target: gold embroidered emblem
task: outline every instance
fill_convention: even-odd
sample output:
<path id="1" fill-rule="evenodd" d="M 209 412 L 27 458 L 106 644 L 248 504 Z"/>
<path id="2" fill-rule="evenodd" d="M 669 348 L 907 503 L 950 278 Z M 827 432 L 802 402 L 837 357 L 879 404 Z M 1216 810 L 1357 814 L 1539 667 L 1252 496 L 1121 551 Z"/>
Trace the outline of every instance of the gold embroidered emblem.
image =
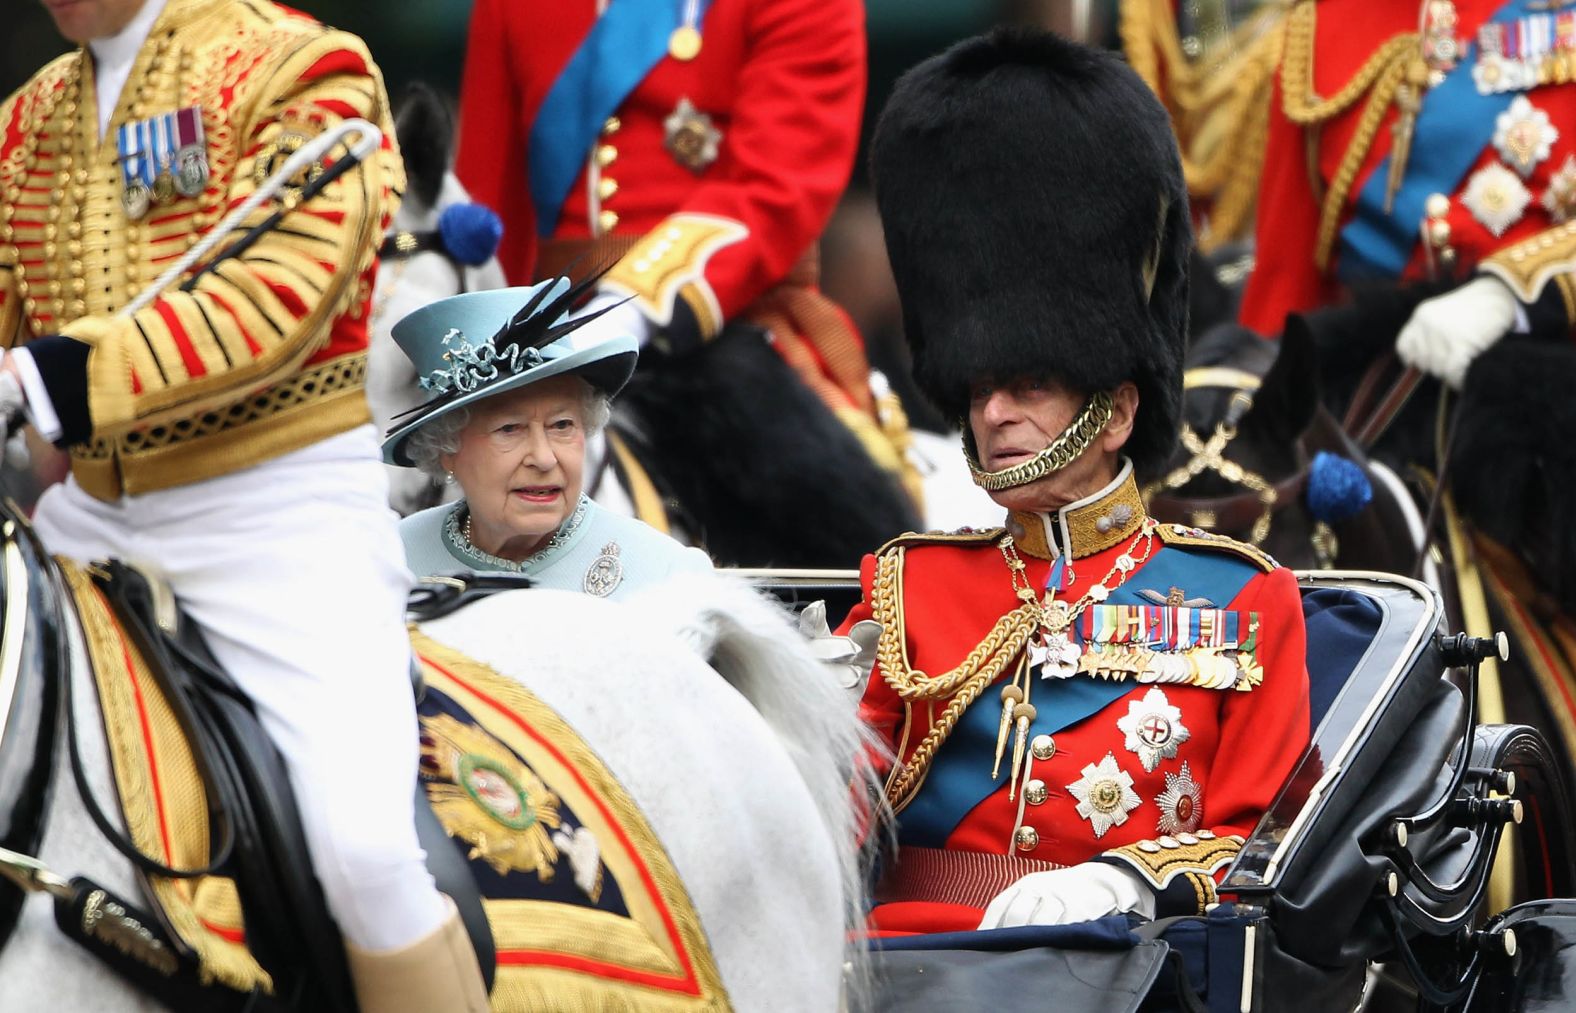
<path id="1" fill-rule="evenodd" d="M 253 183 L 260 188 L 275 172 L 283 167 L 287 160 L 310 139 L 302 133 L 290 131 L 282 133 L 259 150 L 253 169 Z M 292 208 L 299 202 L 302 189 L 324 171 L 321 163 L 314 163 L 278 191 L 279 198 L 284 205 Z"/>
<path id="2" fill-rule="evenodd" d="M 434 810 L 447 833 L 471 844 L 470 858 L 484 860 L 502 876 L 512 871 L 533 872 L 544 882 L 552 880 L 559 853 L 551 833 L 560 827 L 559 798 L 522 762 L 481 728 L 467 725 L 448 715 L 422 716 L 422 762 L 425 788 Z"/>

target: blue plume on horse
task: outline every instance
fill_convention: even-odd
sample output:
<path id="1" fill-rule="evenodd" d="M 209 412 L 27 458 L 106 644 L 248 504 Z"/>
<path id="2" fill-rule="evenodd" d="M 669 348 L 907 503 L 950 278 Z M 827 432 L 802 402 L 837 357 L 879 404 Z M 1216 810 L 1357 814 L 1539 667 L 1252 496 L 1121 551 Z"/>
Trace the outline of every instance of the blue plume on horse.
<path id="1" fill-rule="evenodd" d="M 1306 492 L 1307 505 L 1312 516 L 1317 520 L 1330 524 L 1340 523 L 1360 513 L 1373 499 L 1373 490 L 1369 478 L 1359 465 L 1345 457 L 1331 452 L 1322 451 L 1317 453 L 1310 467 Z"/>
<path id="2" fill-rule="evenodd" d="M 438 226 L 445 248 L 454 259 L 465 265 L 474 267 L 482 265 L 494 256 L 503 235 L 503 225 L 500 218 L 491 208 L 479 203 L 457 203 L 446 208 L 441 213 Z"/>

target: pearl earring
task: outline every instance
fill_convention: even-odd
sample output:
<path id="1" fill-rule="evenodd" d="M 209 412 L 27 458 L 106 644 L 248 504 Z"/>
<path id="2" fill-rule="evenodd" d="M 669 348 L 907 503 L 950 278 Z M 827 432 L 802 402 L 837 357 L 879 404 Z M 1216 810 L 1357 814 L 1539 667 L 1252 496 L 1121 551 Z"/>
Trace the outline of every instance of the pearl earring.
<path id="1" fill-rule="evenodd" d="M 446 472 L 445 483 L 451 485 L 455 483 L 455 477 L 452 471 Z"/>

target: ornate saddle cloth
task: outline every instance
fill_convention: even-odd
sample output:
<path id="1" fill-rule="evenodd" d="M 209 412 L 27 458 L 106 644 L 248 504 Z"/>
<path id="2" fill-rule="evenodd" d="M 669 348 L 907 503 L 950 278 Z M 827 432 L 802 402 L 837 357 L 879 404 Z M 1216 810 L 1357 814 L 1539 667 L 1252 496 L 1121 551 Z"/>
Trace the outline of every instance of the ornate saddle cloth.
<path id="1" fill-rule="evenodd" d="M 517 682 L 414 631 L 412 640 L 427 684 L 420 704 L 422 779 L 437 816 L 469 863 L 481 890 L 498 957 L 492 1001 L 494 1010 L 563 1010 L 720 1011 L 731 1009 L 697 914 L 663 847 L 632 800 L 583 740 L 551 709 Z"/>
<path id="2" fill-rule="evenodd" d="M 447 834 L 476 881 L 497 951 L 492 1006 L 499 1011 L 568 1009 L 651 1010 L 661 1013 L 721 1013 L 730 1007 L 697 914 L 662 846 L 634 804 L 596 756 L 562 719 L 519 684 L 413 630 L 413 644 L 427 684 L 420 703 L 422 786 Z M 110 599 L 87 571 L 59 559 L 80 620 L 103 716 L 114 783 L 129 838 L 143 853 L 165 866 L 195 870 L 213 860 L 212 820 L 200 765 L 163 685 L 138 640 L 125 630 Z M 275 993 L 275 983 L 248 943 L 243 889 L 222 874 L 180 879 L 144 876 L 158 918 L 176 942 L 198 958 L 203 979 L 242 992 Z"/>

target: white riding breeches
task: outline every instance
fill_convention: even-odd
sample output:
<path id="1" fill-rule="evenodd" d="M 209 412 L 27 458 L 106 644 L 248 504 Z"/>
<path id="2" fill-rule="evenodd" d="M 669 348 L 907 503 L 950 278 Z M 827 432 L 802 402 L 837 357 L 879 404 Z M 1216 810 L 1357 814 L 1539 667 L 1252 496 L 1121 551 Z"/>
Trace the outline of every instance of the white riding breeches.
<path id="1" fill-rule="evenodd" d="M 237 473 L 105 503 L 88 495 L 72 479 L 47 491 L 38 504 L 34 524 L 49 550 L 83 562 L 115 556 L 165 578 L 189 616 L 199 625 L 213 654 L 251 699 L 288 768 L 317 876 L 345 939 L 368 951 L 400 948 L 435 931 L 448 912 L 427 870 L 414 828 L 413 809 L 419 747 L 403 609 L 411 586 L 372 426 L 364 426 Z"/>

